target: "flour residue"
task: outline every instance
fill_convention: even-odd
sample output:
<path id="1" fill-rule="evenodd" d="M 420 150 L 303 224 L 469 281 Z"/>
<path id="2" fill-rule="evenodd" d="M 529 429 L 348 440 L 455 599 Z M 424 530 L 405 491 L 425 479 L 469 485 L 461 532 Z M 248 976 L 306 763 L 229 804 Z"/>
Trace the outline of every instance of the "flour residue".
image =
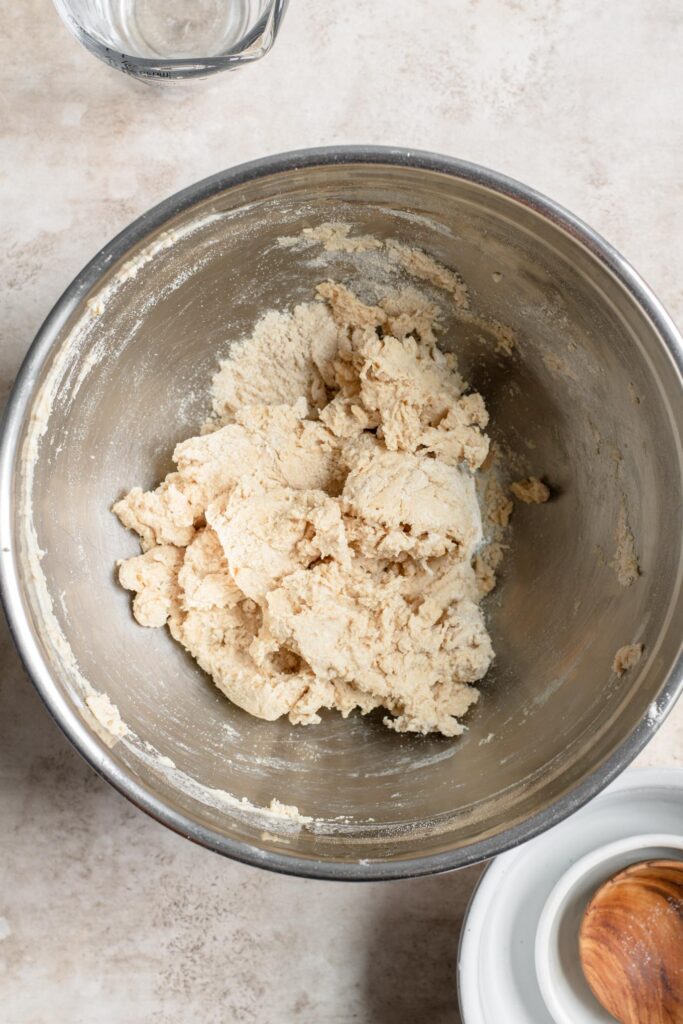
<path id="1" fill-rule="evenodd" d="M 320 244 L 326 252 L 372 256 L 373 262 L 368 275 L 385 276 L 386 268 L 392 266 L 412 280 L 416 280 L 435 290 L 449 295 L 452 307 L 450 311 L 456 320 L 462 323 L 481 327 L 494 337 L 496 352 L 508 358 L 513 355 L 518 344 L 517 336 L 511 327 L 493 318 L 482 315 L 472 309 L 467 285 L 457 270 L 448 268 L 423 250 L 405 244 L 391 237 L 380 239 L 373 236 L 352 234 L 352 225 L 346 222 L 334 221 L 303 229 L 299 236 L 281 236 L 277 243 L 284 248 L 299 248 Z"/>

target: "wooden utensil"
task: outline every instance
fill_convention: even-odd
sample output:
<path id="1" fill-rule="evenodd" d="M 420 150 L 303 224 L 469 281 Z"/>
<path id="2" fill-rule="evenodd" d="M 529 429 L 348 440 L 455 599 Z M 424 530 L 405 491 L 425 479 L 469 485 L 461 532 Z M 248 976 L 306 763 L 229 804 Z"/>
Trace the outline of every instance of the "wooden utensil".
<path id="1" fill-rule="evenodd" d="M 683 860 L 652 860 L 633 865 L 620 872 L 598 889 L 585 911 L 579 934 L 579 953 L 584 974 L 593 993 L 605 1009 L 623 1024 L 683 1024 Z"/>

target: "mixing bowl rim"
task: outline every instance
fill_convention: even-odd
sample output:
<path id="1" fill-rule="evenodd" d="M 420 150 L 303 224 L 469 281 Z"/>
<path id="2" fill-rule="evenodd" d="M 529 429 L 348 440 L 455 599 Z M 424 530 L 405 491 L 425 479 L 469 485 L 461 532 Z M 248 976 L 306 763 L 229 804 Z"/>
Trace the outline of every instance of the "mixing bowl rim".
<path id="1" fill-rule="evenodd" d="M 104 273 L 138 243 L 186 209 L 213 196 L 250 181 L 298 169 L 350 164 L 381 164 L 439 173 L 479 186 L 518 203 L 565 232 L 586 249 L 619 281 L 647 318 L 683 376 L 683 339 L 660 301 L 629 263 L 602 237 L 559 204 L 514 179 L 474 163 L 429 152 L 396 147 L 346 146 L 292 151 L 255 160 L 214 174 L 170 196 L 128 225 L 96 254 L 64 291 L 37 332 L 18 373 L 0 425 L 0 595 L 13 638 L 27 672 L 49 712 L 76 749 L 95 770 L 129 800 L 163 825 L 203 846 L 241 862 L 292 875 L 321 879 L 358 881 L 405 878 L 433 874 L 477 863 L 520 845 L 572 814 L 608 785 L 644 747 L 673 706 L 683 686 L 683 654 L 677 658 L 654 702 L 655 712 L 643 718 L 614 752 L 576 786 L 529 818 L 461 848 L 402 859 L 367 861 L 319 860 L 262 850 L 240 840 L 232 839 L 172 809 L 149 788 L 137 781 L 129 770 L 116 763 L 108 747 L 90 730 L 76 708 L 60 693 L 30 627 L 23 600 L 23 590 L 13 538 L 13 507 L 11 499 L 20 434 L 43 366 L 64 325 Z"/>

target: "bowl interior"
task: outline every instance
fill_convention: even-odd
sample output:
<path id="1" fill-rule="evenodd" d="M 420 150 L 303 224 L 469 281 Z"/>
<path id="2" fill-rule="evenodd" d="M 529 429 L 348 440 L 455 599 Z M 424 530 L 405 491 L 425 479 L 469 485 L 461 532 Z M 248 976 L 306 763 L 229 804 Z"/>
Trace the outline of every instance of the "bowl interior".
<path id="1" fill-rule="evenodd" d="M 45 362 L 22 426 L 22 457 L 15 474 L 13 516 L 27 616 L 52 680 L 49 698 L 85 714 L 83 680 L 110 697 L 134 735 L 100 754 L 173 812 L 214 831 L 216 843 L 238 839 L 255 850 L 319 861 L 394 861 L 447 852 L 455 860 L 476 840 L 499 835 L 547 808 L 583 781 L 624 743 L 659 695 L 680 648 L 681 380 L 655 328 L 628 290 L 572 233 L 532 208 L 481 183 L 425 168 L 359 163 L 295 168 L 222 188 L 178 212 L 108 266 L 66 319 Z M 376 718 L 326 716 L 318 727 L 256 721 L 227 701 L 165 631 L 141 629 L 131 618 L 129 595 L 114 582 L 114 562 L 139 550 L 111 513 L 110 504 L 133 485 L 154 486 L 169 469 L 173 444 L 197 431 L 209 408 L 208 387 L 218 362 L 265 310 L 309 299 L 317 282 L 333 276 L 364 288 L 371 256 L 283 246 L 277 240 L 329 220 L 349 221 L 355 230 L 416 245 L 464 275 L 476 312 L 513 327 L 518 341 L 511 357 L 498 350 L 491 330 L 447 316 L 442 345 L 456 352 L 463 372 L 486 397 L 493 435 L 511 462 L 513 475 L 544 474 L 553 486 L 551 503 L 518 508 L 499 585 L 486 606 L 497 657 L 461 740 L 394 735 Z M 631 587 L 620 586 L 613 564 L 619 516 L 625 509 L 643 574 Z M 274 797 L 319 820 L 302 829 L 250 812 L 238 800 L 264 807 Z M 637 640 L 646 644 L 639 667 L 619 678 L 611 668 L 616 649 Z"/>

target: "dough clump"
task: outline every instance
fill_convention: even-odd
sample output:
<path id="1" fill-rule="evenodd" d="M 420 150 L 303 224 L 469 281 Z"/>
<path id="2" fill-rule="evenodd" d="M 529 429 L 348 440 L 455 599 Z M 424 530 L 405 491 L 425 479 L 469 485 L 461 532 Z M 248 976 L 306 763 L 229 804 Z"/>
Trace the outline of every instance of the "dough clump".
<path id="1" fill-rule="evenodd" d="M 538 477 L 530 476 L 532 477 L 515 482 L 510 485 L 510 490 L 516 499 L 526 504 L 542 504 L 548 501 L 550 497 L 550 490 L 546 484 L 541 481 Z"/>
<path id="2" fill-rule="evenodd" d="M 458 735 L 464 728 L 460 720 L 479 695 L 474 685 L 487 671 L 494 655 L 479 602 L 492 588 L 501 551 L 479 552 L 484 537 L 474 475 L 488 455 L 487 414 L 482 396 L 466 388 L 453 358 L 436 347 L 440 310 L 414 287 L 391 291 L 370 306 L 341 284 L 327 281 L 318 286 L 316 299 L 286 312 L 268 312 L 222 364 L 213 384 L 213 418 L 202 433 L 177 445 L 173 457 L 176 468 L 154 491 L 135 488 L 113 507 L 122 523 L 139 534 L 143 553 L 118 563 L 120 584 L 134 592 L 133 612 L 140 625 L 157 628 L 166 625 L 229 699 L 256 717 L 271 720 L 287 715 L 292 723 L 316 723 L 323 708 L 366 713 L 380 706 L 386 710 L 385 724 L 396 731 Z M 445 282 L 457 301 L 459 283 L 453 275 Z"/>
<path id="3" fill-rule="evenodd" d="M 623 646 L 616 652 L 613 663 L 613 669 L 617 675 L 621 677 L 628 671 L 638 665 L 642 657 L 644 650 L 644 645 L 641 643 L 636 643 Z"/>

